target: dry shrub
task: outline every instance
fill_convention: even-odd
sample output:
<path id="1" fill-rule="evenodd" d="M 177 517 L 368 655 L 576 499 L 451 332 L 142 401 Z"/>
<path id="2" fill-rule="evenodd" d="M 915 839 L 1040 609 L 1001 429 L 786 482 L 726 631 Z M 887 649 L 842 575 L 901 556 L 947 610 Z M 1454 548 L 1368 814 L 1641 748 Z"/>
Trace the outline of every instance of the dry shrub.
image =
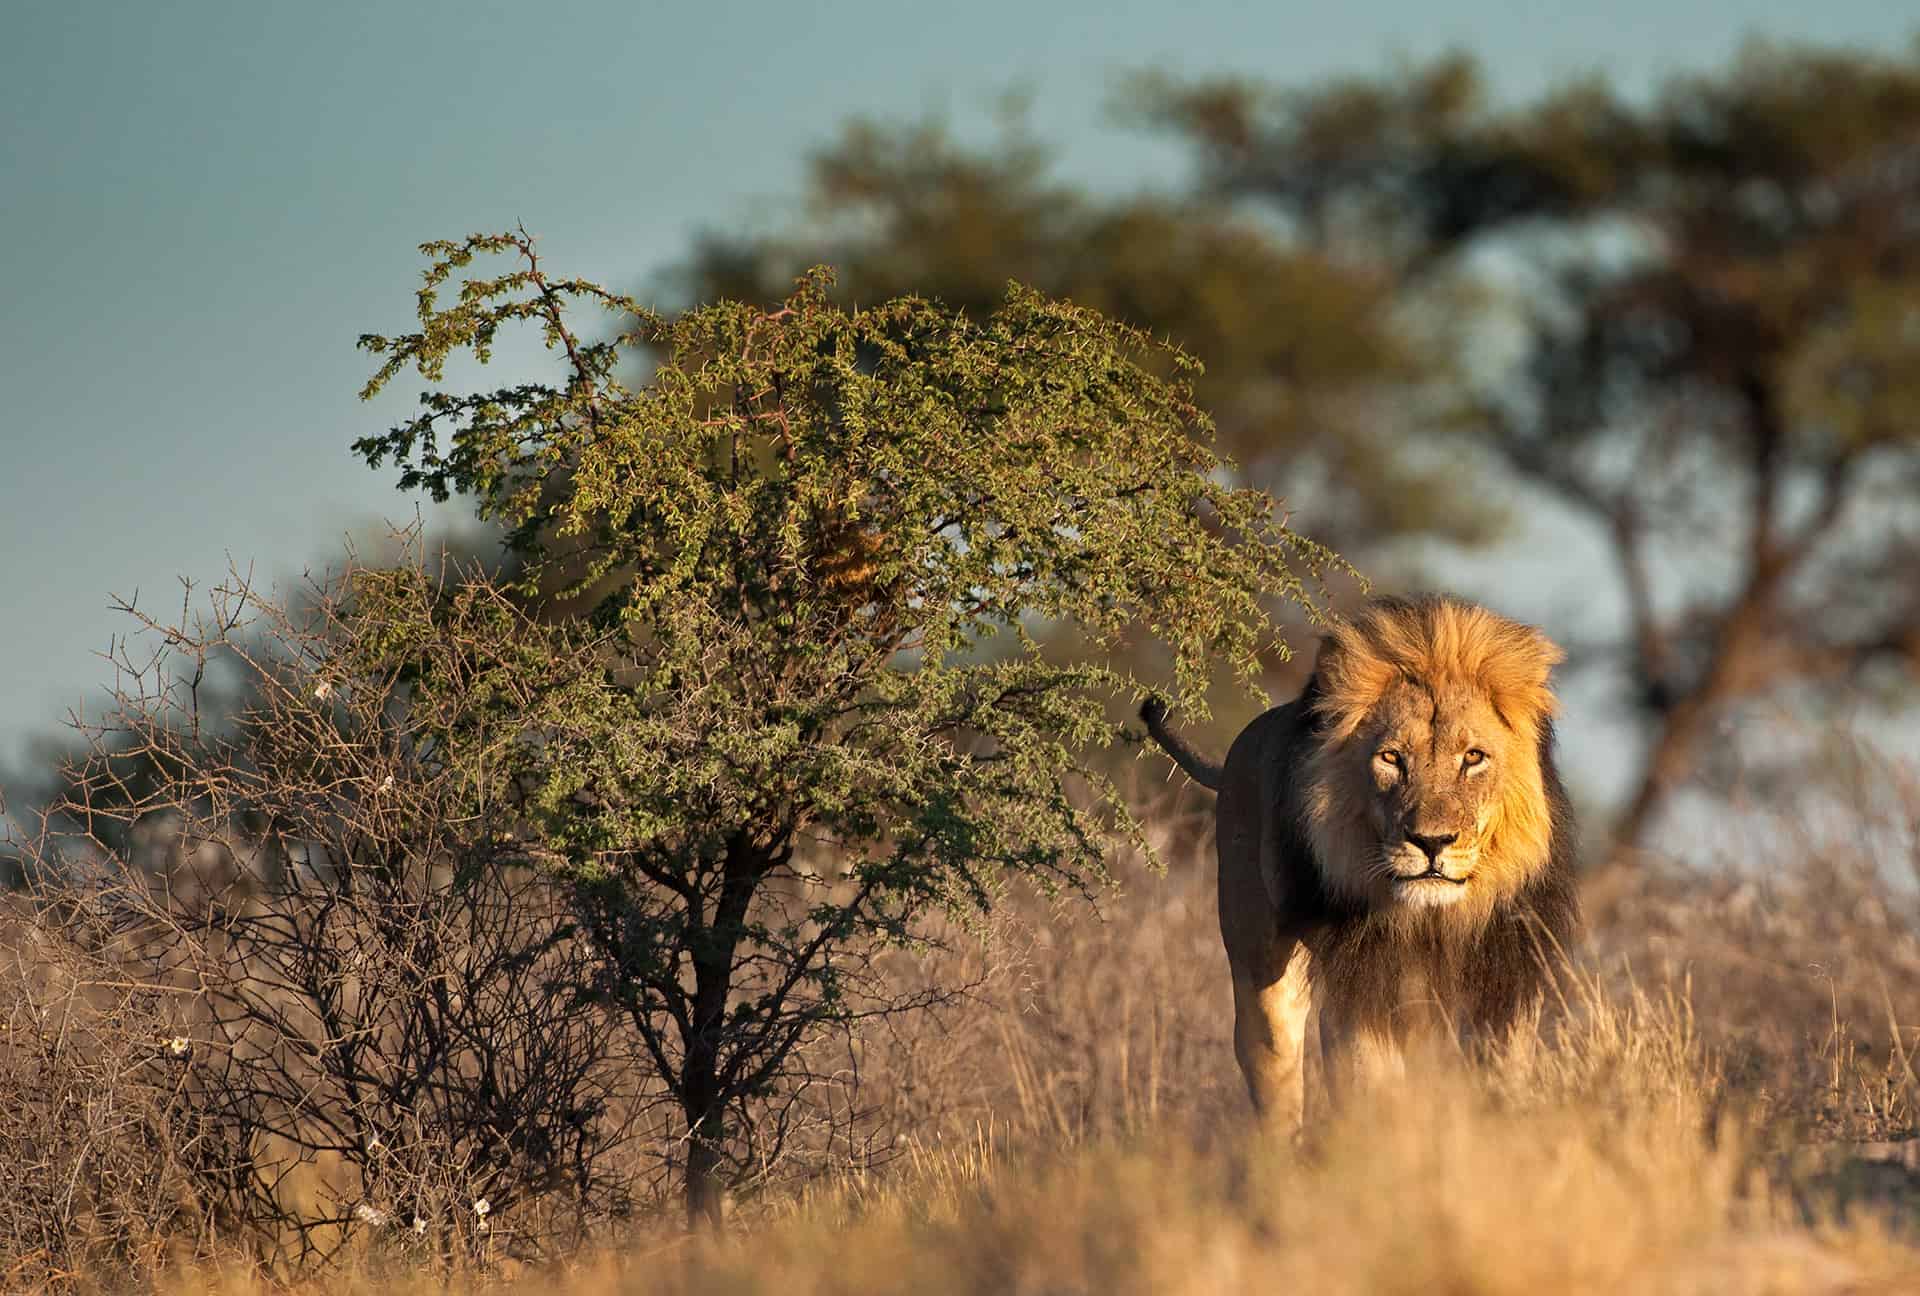
<path id="1" fill-rule="evenodd" d="M 165 1258 L 206 1258 L 214 1241 L 210 1221 L 193 1189 L 196 1167 L 211 1151 L 204 1128 L 182 1093 L 185 1076 L 178 998 L 128 977 L 83 940 L 104 935 L 83 912 L 37 911 L 16 899 L 0 904 L 0 1145 L 0 1290 L 24 1290 L 103 1273 L 149 1273 Z"/>
<path id="2" fill-rule="evenodd" d="M 188 1095 L 198 1116 L 234 1150 L 226 1164 L 201 1175 L 199 1190 L 241 1226 L 255 1255 L 276 1267 L 324 1263 L 357 1237 L 379 1239 L 401 1258 L 435 1267 L 564 1253 L 587 1243 L 597 1228 L 629 1215 L 666 1159 L 636 1154 L 658 1096 L 622 1043 L 616 1020 L 589 999 L 597 959 L 573 931 L 562 895 L 525 871 L 480 869 L 463 876 L 426 862 L 385 859 L 292 874 L 269 885 L 241 883 L 190 902 L 152 887 L 121 890 L 155 977 L 196 988 Z"/>
<path id="3" fill-rule="evenodd" d="M 167 626 L 140 615 L 152 654 L 123 641 L 115 703 L 105 724 L 80 729 L 85 746 L 60 774 L 61 791 L 31 831 L 10 823 L 6 844 L 49 915 L 14 972 L 32 990 L 40 965 L 85 964 L 98 1004 L 86 1049 L 38 1044 L 45 1085 L 91 1076 L 108 1096 L 131 1084 L 159 1038 L 178 1039 L 161 1117 L 124 1126 L 123 1142 L 155 1141 L 192 1216 L 219 1221 L 223 1251 L 284 1274 L 357 1253 L 370 1237 L 408 1261 L 442 1269 L 569 1251 L 643 1206 L 674 1151 L 651 1118 L 662 1096 L 602 994 L 605 961 L 580 932 L 570 888 L 531 869 L 502 809 L 466 797 L 465 772 L 445 759 L 442 725 L 482 725 L 512 706 L 485 696 L 451 719 L 406 708 L 404 671 L 364 669 L 338 627 L 353 581 L 317 582 L 298 613 L 261 599 L 240 580 L 217 589 L 206 612 Z M 99 1153 L 82 1144 L 41 1154 L 49 1180 L 89 1173 Z M 245 704 L 223 716 L 208 708 L 201 689 L 223 676 L 240 680 Z M 128 1219 L 121 1260 L 135 1274 L 150 1251 L 143 1221 Z M 0 1270 L 32 1254 L 23 1241 Z M 96 1072 L 124 1055 L 121 1072 Z"/>
<path id="4" fill-rule="evenodd" d="M 173 888 L 140 882 L 43 892 L 38 910 L 19 902 L 0 916 L 0 997 L 7 1002 L 0 1074 L 11 1102 L 0 1110 L 0 1164 L 9 1168 L 0 1202 L 0 1275 L 44 1285 L 66 1279 L 150 1280 L 167 1261 L 216 1259 L 279 1275 L 374 1256 L 408 1269 L 486 1268 L 502 1260 L 569 1255 L 648 1204 L 671 1155 L 651 1118 L 660 1097 L 619 1041 L 616 1019 L 582 999 L 597 963 L 567 926 L 560 900 L 534 878 L 511 874 L 457 879 L 430 869 L 347 869 L 321 878 Z"/>

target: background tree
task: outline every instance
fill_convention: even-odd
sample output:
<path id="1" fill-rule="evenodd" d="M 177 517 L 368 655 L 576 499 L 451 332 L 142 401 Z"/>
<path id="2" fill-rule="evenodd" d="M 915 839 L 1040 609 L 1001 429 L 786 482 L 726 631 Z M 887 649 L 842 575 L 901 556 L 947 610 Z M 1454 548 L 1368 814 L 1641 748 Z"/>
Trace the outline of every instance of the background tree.
<path id="1" fill-rule="evenodd" d="M 542 628 L 537 649 L 502 627 L 498 668 L 520 677 L 524 658 L 574 663 L 534 695 L 515 698 L 516 737 L 449 726 L 434 749 L 475 772 L 474 798 L 517 808 L 523 856 L 576 882 L 607 970 L 604 993 L 627 1011 L 684 1116 L 689 1214 L 713 1220 L 760 1101 L 776 1095 L 793 1050 L 824 1027 L 897 1006 L 866 972 L 875 949 L 916 939 L 931 911 L 984 912 L 1010 877 L 1078 889 L 1095 884 L 1116 844 L 1146 845 L 1122 799 L 1086 756 L 1120 736 L 1106 705 L 1142 687 L 1110 667 L 1050 661 L 1030 634 L 1033 622 L 1073 624 L 1097 647 L 1144 626 L 1169 646 L 1179 700 L 1192 707 L 1218 664 L 1250 682 L 1270 636 L 1263 595 L 1311 606 L 1327 552 L 1274 520 L 1265 494 L 1227 487 L 1181 353 L 1085 309 L 1016 289 L 989 316 L 969 317 L 910 298 L 851 312 L 829 303 L 827 276 L 812 272 L 777 309 L 727 302 L 666 321 L 592 284 L 548 277 L 524 233 L 432 244 L 417 333 L 364 340 L 384 360 L 368 395 L 410 367 L 435 383 L 458 351 L 486 358 L 499 328 L 530 322 L 565 359 L 564 381 L 469 394 L 428 391 L 420 417 L 357 445 L 372 465 L 399 464 L 402 485 L 473 494 L 482 515 L 507 524 L 537 586 L 554 560 L 592 600 L 582 618 Z M 421 657 L 438 624 L 431 601 L 368 607 L 396 671 L 412 673 L 412 706 L 431 709 L 485 678 L 442 678 Z M 620 332 L 590 344 L 567 313 L 579 302 L 614 312 Z M 640 346 L 659 360 L 645 386 L 631 390 L 616 377 Z M 518 258 L 499 276 L 457 278 L 488 253 Z M 1012 642 L 994 657 L 976 650 L 994 635 Z"/>
<path id="2" fill-rule="evenodd" d="M 1449 57 L 1387 80 L 1347 80 L 1295 93 L 1243 82 L 1141 83 L 1136 107 L 1195 149 L 1208 193 L 1273 213 L 1308 246 L 1370 266 L 1409 300 L 1445 305 L 1458 338 L 1466 423 L 1512 472 L 1591 523 L 1610 549 L 1628 612 L 1624 635 L 1605 649 L 1630 678 L 1629 702 L 1646 723 L 1649 752 L 1617 829 L 1622 844 L 1643 844 L 1661 806 L 1697 770 L 1716 727 L 1740 701 L 1821 692 L 1883 664 L 1906 680 L 1920 663 L 1920 384 L 1920 61 L 1755 44 L 1725 73 L 1675 78 L 1644 104 L 1590 82 L 1509 109 L 1491 106 L 1470 60 Z M 1479 285 L 1488 321 L 1519 335 L 1517 365 L 1488 365 L 1489 330 L 1461 326 L 1462 284 Z"/>

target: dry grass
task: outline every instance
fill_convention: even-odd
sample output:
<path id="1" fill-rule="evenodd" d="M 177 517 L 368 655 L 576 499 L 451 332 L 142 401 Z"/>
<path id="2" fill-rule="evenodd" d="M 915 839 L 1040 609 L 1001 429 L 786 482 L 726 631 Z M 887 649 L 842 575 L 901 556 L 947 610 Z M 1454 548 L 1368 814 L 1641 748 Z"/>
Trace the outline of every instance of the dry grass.
<path id="1" fill-rule="evenodd" d="M 1435 1058 L 1405 1101 L 1348 1111 L 1309 1152 L 1252 1142 L 1229 1044 L 1227 976 L 1217 937 L 1201 802 L 1177 801 L 1158 814 L 1172 866 L 1164 878 L 1124 864 L 1125 891 L 1099 915 L 1025 900 L 985 945 L 966 941 L 898 967 L 897 975 L 981 983 L 967 1004 L 859 1041 L 855 1052 L 868 1170 L 776 1185 L 736 1203 L 728 1237 L 690 1237 L 663 1224 L 553 1270 L 499 1270 L 469 1280 L 576 1293 L 1215 1292 L 1255 1288 L 1320 1292 L 1899 1292 L 1920 1290 L 1920 959 L 1920 897 L 1888 862 L 1782 840 L 1779 859 L 1746 875 L 1661 873 L 1612 890 L 1597 916 L 1580 977 L 1553 1019 L 1494 1068 L 1473 1074 Z M 315 1290 L 439 1291 L 442 1280 L 373 1245 L 361 1253 L 359 1277 L 331 1274 Z M 255 1291 L 254 1279 L 174 1269 L 160 1286 Z"/>
<path id="2" fill-rule="evenodd" d="M 1256 1289 L 1342 1293 L 1893 1292 L 1920 1289 L 1920 1249 L 1885 1210 L 1807 1202 L 1813 1162 L 1798 1181 L 1771 1175 L 1755 1132 L 1725 1113 L 1721 1085 L 1681 1004 L 1641 995 L 1585 1002 L 1553 1050 L 1525 1050 L 1488 1076 L 1470 1077 L 1443 1063 L 1427 1071 L 1420 1093 L 1405 1103 L 1346 1114 L 1310 1154 L 1244 1139 L 1237 1125 L 1202 1144 L 1165 1132 L 1092 1139 L 1073 1147 L 1020 1142 L 998 1127 L 934 1152 L 917 1150 L 890 1173 L 808 1194 L 771 1219 L 721 1239 L 654 1236 L 542 1278 L 556 1292 L 703 1295 L 735 1292 L 805 1296 L 876 1291 L 1207 1293 Z"/>

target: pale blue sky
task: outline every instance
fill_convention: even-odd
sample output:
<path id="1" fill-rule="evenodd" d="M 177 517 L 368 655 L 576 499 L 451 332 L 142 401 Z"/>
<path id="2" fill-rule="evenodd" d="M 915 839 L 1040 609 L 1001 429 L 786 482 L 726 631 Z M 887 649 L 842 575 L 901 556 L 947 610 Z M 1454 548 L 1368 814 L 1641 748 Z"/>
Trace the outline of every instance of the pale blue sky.
<path id="1" fill-rule="evenodd" d="M 797 188 L 801 156 L 849 115 L 947 112 L 964 127 L 981 122 L 995 93 L 1017 84 L 1033 92 L 1032 127 L 1062 150 L 1069 172 L 1103 184 L 1147 181 L 1168 155 L 1103 124 L 1102 101 L 1113 73 L 1146 65 L 1193 73 L 1228 70 L 1299 80 L 1461 45 L 1483 55 L 1501 91 L 1525 95 L 1566 74 L 1603 69 L 1640 88 L 1664 72 L 1722 62 L 1749 32 L 1891 48 L 1905 45 L 1920 13 L 1892 0 L 1755 0 L 1739 4 L 1630 0 L 1572 11 L 1541 3 L 1346 0 L 1344 4 L 992 0 L 969 3 L 541 3 L 40 3 L 12 0 L 0 28 L 0 339 L 0 760 L 82 699 L 97 707 L 109 673 L 92 655 L 124 626 L 106 609 L 113 590 L 178 604 L 177 576 L 217 579 L 231 557 L 277 575 L 337 552 L 343 534 L 414 508 L 346 449 L 400 407 L 360 407 L 358 333 L 407 323 L 420 240 L 524 222 L 557 267 L 631 287 L 683 252 L 696 228 L 762 220 Z"/>

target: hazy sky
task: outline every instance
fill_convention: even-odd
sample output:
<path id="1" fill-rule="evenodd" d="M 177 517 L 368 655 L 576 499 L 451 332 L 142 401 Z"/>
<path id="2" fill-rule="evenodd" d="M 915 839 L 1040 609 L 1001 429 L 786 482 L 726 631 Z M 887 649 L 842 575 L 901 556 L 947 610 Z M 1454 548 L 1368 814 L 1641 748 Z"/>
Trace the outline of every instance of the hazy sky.
<path id="1" fill-rule="evenodd" d="M 952 4 L 853 2 L 551 3 L 97 3 L 15 1 L 0 26 L 0 558 L 0 760 L 82 699 L 96 707 L 109 674 L 93 654 L 124 628 L 107 608 L 110 591 L 178 605 L 177 577 L 219 578 L 231 558 L 277 576 L 337 553 L 344 534 L 414 507 L 346 447 L 402 408 L 356 403 L 367 366 L 354 337 L 409 324 L 419 241 L 524 222 L 556 267 L 630 287 L 682 253 L 696 228 L 763 221 L 797 190 L 801 157 L 848 116 L 946 112 L 965 128 L 1011 85 L 1032 92 L 1032 127 L 1061 149 L 1069 172 L 1104 184 L 1138 180 L 1167 157 L 1103 123 L 1102 99 L 1114 73 L 1144 66 L 1194 73 L 1231 69 L 1288 80 L 1383 68 L 1391 58 L 1462 46 L 1481 53 L 1501 91 L 1525 95 L 1566 74 L 1600 69 L 1642 88 L 1666 72 L 1722 62 L 1749 32 L 1891 48 L 1905 45 L 1920 13 L 1893 0 L 1755 0 L 1746 4 L 1621 0 L 1572 13 L 1547 3 L 1347 1 L 1343 4 L 1005 0 Z"/>

